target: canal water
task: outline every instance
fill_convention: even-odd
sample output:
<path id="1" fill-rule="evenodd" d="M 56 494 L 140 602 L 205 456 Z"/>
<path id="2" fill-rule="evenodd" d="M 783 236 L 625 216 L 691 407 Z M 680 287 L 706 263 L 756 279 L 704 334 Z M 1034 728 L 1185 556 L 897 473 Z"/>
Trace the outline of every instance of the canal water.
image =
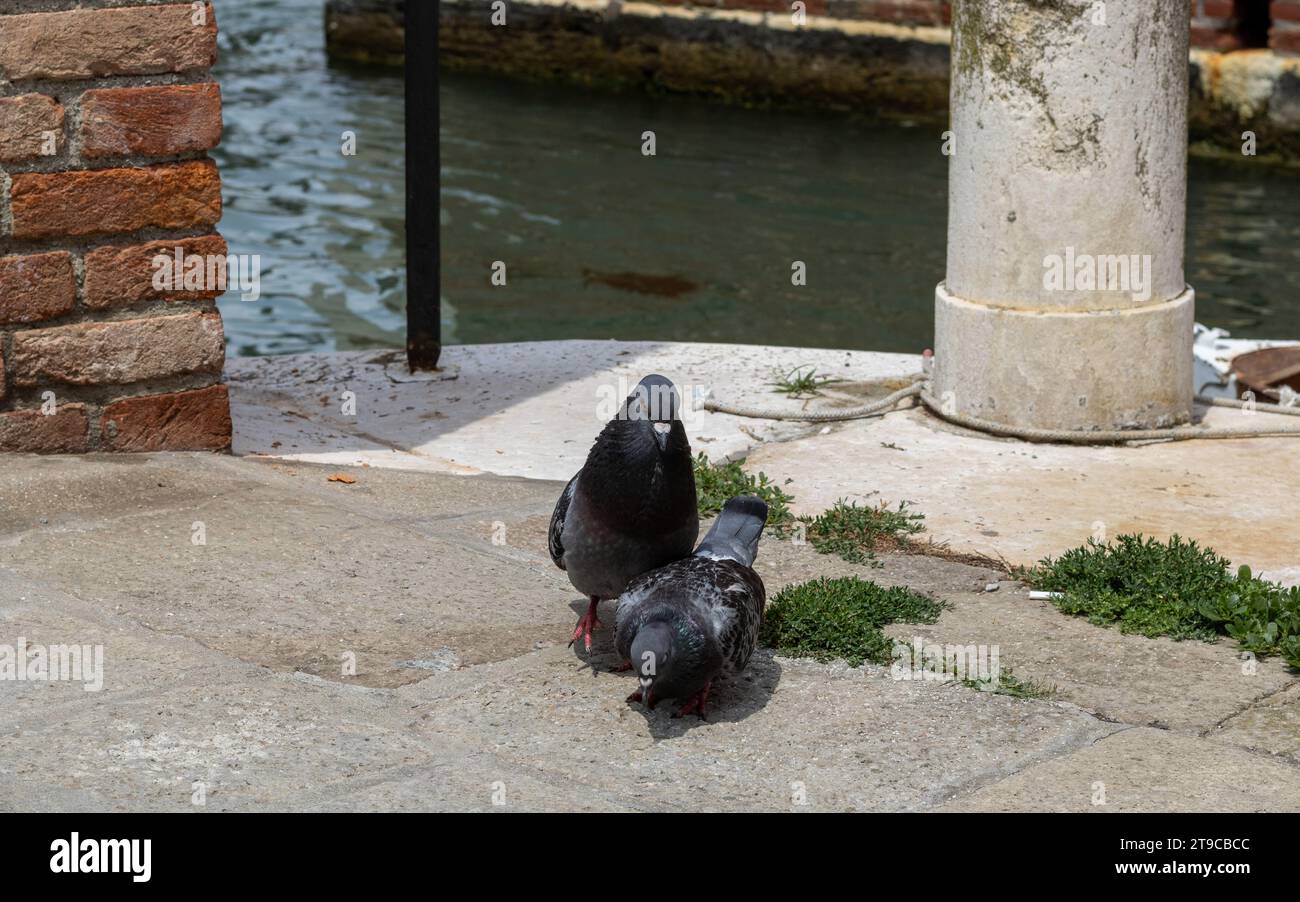
<path id="1" fill-rule="evenodd" d="M 448 344 L 571 338 L 696 340 L 918 352 L 931 342 L 933 287 L 944 275 L 947 164 L 934 127 L 879 124 L 833 116 L 741 110 L 685 99 L 601 93 L 444 72 L 442 91 L 442 271 L 444 338 Z M 323 52 L 321 0 L 219 0 L 220 62 L 226 129 L 217 157 L 224 181 L 225 213 L 221 228 L 233 252 L 262 255 L 262 297 L 244 302 L 233 291 L 220 300 L 233 355 L 254 355 L 399 346 L 404 342 L 402 80 L 390 72 L 328 65 Z M 1186 273 L 1198 292 L 1198 319 L 1245 337 L 1300 338 L 1300 174 L 1265 166 L 1192 160 Z M 795 260 L 806 266 L 806 286 L 790 282 Z M 356 155 L 342 153 L 345 131 L 355 134 Z M 646 131 L 654 132 L 655 156 L 642 154 Z M 504 286 L 491 283 L 495 262 L 504 263 Z"/>

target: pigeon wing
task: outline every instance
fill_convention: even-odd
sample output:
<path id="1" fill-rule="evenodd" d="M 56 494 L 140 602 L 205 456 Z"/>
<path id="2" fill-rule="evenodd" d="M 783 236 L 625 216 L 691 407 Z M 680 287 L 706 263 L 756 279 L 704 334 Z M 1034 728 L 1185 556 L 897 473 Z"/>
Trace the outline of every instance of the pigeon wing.
<path id="1" fill-rule="evenodd" d="M 715 620 L 719 625 L 718 638 L 724 661 L 731 670 L 740 671 L 744 669 L 756 646 L 765 604 L 765 586 L 755 570 L 733 561 L 711 562 L 714 569 L 717 604 L 729 613 Z"/>
<path id="2" fill-rule="evenodd" d="M 566 569 L 563 559 L 564 553 L 562 538 L 566 518 L 573 496 L 578 475 L 576 473 L 566 486 L 559 499 L 554 510 L 550 521 L 548 535 L 548 544 L 550 556 L 555 565 L 562 570 Z"/>

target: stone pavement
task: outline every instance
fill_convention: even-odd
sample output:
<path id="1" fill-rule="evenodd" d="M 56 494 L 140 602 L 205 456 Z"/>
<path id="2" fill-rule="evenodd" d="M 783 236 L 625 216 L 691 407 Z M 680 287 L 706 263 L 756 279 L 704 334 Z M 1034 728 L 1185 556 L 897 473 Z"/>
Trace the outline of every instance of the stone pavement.
<path id="1" fill-rule="evenodd" d="M 545 528 L 559 482 L 196 454 L 45 458 L 7 455 L 0 467 L 0 643 L 103 645 L 103 690 L 87 693 L 78 682 L 0 681 L 0 809 L 193 810 L 198 791 L 207 810 L 1185 810 L 1300 810 L 1298 675 L 1269 660 L 1249 674 L 1232 646 L 1149 640 L 1091 626 L 1035 601 L 997 573 L 938 558 L 890 554 L 875 571 L 766 538 L 758 564 L 771 593 L 793 580 L 850 573 L 935 594 L 954 605 L 934 626 L 890 628 L 955 644 L 999 644 L 1003 666 L 1059 686 L 1059 698 L 1021 700 L 948 684 L 894 681 L 885 668 L 819 664 L 759 653 L 742 679 L 721 685 L 709 723 L 625 704 L 634 678 L 603 670 L 614 662 L 608 631 L 600 632 L 592 662 L 565 645 L 581 602 L 545 554 Z"/>

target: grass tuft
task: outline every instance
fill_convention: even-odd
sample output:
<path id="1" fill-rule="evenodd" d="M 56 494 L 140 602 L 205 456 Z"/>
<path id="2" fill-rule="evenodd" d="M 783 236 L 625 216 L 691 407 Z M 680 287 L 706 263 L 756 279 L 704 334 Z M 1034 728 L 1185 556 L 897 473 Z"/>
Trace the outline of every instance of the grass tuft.
<path id="1" fill-rule="evenodd" d="M 716 464 L 710 463 L 703 451 L 695 457 L 694 468 L 699 513 L 702 517 L 715 516 L 721 511 L 726 501 L 734 496 L 755 494 L 767 503 L 769 510 L 766 528 L 779 536 L 787 535 L 796 521 L 788 506 L 795 499 L 780 487 L 771 482 L 762 471 L 755 478 L 742 469 L 743 460 Z"/>
<path id="2" fill-rule="evenodd" d="M 773 372 L 775 381 L 771 382 L 775 392 L 782 393 L 796 399 L 809 398 L 820 395 L 822 387 L 844 381 L 829 375 L 818 376 L 814 366 L 804 365 L 793 369 L 786 373 L 778 371 Z"/>
<path id="3" fill-rule="evenodd" d="M 1003 695 L 1015 698 L 1028 699 L 1054 699 L 1060 694 L 1058 687 L 1054 684 L 1034 678 L 1023 679 L 1015 676 L 1011 668 L 1003 668 L 995 679 L 984 680 L 974 679 L 963 679 L 962 684 L 969 688 L 991 692 L 996 695 Z"/>
<path id="4" fill-rule="evenodd" d="M 1253 576 L 1247 566 L 1233 571 L 1229 561 L 1209 549 L 1175 535 L 1165 544 L 1153 538 L 1129 534 L 1104 545 L 1093 540 L 1054 559 L 1046 559 L 1024 576 L 1034 588 L 1063 593 L 1054 602 L 1064 613 L 1083 616 L 1096 625 L 1118 625 L 1123 633 L 1212 641 L 1225 634 L 1238 641 L 1244 649 L 1260 655 L 1280 654 L 1292 667 L 1300 668 L 1300 586 L 1287 589 Z"/>
<path id="5" fill-rule="evenodd" d="M 823 578 L 784 588 L 766 607 L 759 641 L 785 655 L 811 658 L 824 662 L 842 658 L 853 667 L 868 661 L 879 664 L 890 664 L 894 641 L 883 632 L 883 627 L 892 623 L 926 624 L 935 622 L 947 605 L 902 587 L 885 588 L 857 577 Z"/>
<path id="6" fill-rule="evenodd" d="M 799 518 L 806 526 L 806 539 L 821 553 L 838 555 L 848 562 L 880 566 L 875 557 L 876 551 L 887 551 L 909 546 L 912 537 L 924 531 L 924 515 L 908 511 L 906 502 L 900 502 L 896 510 L 892 510 L 883 502 L 877 507 L 859 507 L 856 502 L 850 503 L 840 500 L 831 508 L 814 518 L 806 517 Z"/>

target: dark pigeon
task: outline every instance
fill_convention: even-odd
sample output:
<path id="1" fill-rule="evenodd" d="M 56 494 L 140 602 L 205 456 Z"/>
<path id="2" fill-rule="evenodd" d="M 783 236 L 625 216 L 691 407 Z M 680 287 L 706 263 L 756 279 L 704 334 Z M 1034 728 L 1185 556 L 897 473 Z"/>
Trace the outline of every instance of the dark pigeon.
<path id="1" fill-rule="evenodd" d="M 549 527 L 549 549 L 553 562 L 568 573 L 572 585 L 590 599 L 589 609 L 575 627 L 572 642 L 582 637 L 589 652 L 593 630 L 601 625 L 596 615 L 599 600 L 617 598 L 634 577 L 689 555 L 700 530 L 691 449 L 679 417 L 680 399 L 671 381 L 660 375 L 645 376 L 597 438 L 582 469 L 569 481 L 554 510 Z"/>
<path id="2" fill-rule="evenodd" d="M 738 672 L 744 669 L 756 645 L 765 602 L 765 585 L 752 567 L 768 512 L 767 504 L 755 496 L 731 498 L 694 555 L 636 578 L 619 599 L 616 616 L 616 646 L 625 663 L 623 669 L 636 669 L 642 686 L 628 698 L 652 708 L 662 698 L 686 700 L 676 716 L 695 712 L 703 719 L 712 682 L 722 671 Z"/>

